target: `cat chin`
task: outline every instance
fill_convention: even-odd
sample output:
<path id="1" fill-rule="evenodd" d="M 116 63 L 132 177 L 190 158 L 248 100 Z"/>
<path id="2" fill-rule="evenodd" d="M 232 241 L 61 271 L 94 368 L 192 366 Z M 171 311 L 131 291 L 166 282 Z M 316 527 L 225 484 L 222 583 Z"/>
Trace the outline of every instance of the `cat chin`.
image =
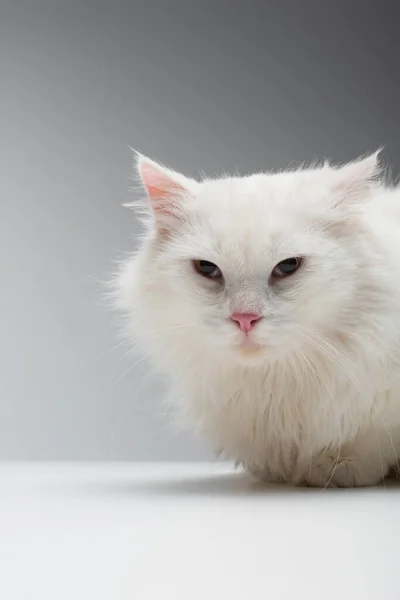
<path id="1" fill-rule="evenodd" d="M 248 344 L 236 346 L 233 350 L 234 350 L 234 356 L 237 361 L 246 365 L 258 365 L 266 360 L 266 354 L 267 356 L 266 348 L 262 346 L 254 344 L 255 345 L 246 345 Z"/>
<path id="2" fill-rule="evenodd" d="M 275 363 L 280 360 L 284 360 L 290 350 L 285 346 L 280 345 L 258 344 L 244 344 L 232 346 L 230 349 L 230 356 L 232 360 L 247 367 L 252 366 L 257 367 L 268 364 Z"/>
<path id="3" fill-rule="evenodd" d="M 238 347 L 238 351 L 243 355 L 246 356 L 259 356 L 262 352 L 263 354 L 264 349 L 263 347 L 257 344 L 242 344 Z"/>
<path id="4" fill-rule="evenodd" d="M 265 361 L 265 354 L 260 350 L 252 350 L 254 351 L 244 350 L 246 351 L 241 350 L 238 354 L 237 360 L 241 363 L 246 366 L 252 366 L 257 367 Z"/>

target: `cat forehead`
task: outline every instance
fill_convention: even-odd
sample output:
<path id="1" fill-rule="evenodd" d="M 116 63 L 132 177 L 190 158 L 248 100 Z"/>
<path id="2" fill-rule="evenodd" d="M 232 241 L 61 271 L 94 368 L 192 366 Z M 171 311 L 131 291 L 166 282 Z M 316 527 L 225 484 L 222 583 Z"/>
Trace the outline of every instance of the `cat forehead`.
<path id="1" fill-rule="evenodd" d="M 270 210 L 274 207 L 278 210 L 288 203 L 295 202 L 297 198 L 301 197 L 306 201 L 327 191 L 319 171 L 298 172 L 285 172 L 274 174 L 257 174 L 244 177 L 229 177 L 213 180 L 204 180 L 198 191 L 199 208 L 203 202 L 205 206 L 210 205 L 216 210 L 219 208 L 245 212 L 252 208 Z M 300 207 L 306 208 L 303 203 Z"/>
<path id="2" fill-rule="evenodd" d="M 315 235 L 316 225 L 321 219 L 314 210 L 309 211 L 301 200 L 301 186 L 294 189 L 289 176 L 284 175 L 271 186 L 270 181 L 275 177 L 266 175 L 205 181 L 197 196 L 189 200 L 189 211 L 193 217 L 194 227 L 189 227 L 186 239 L 188 253 L 218 259 L 222 256 L 244 263 L 255 265 L 259 262 L 264 263 L 267 256 L 280 258 L 308 251 L 313 252 L 318 251 L 318 236 Z"/>
<path id="3" fill-rule="evenodd" d="M 216 180 L 207 180 L 203 182 L 192 204 L 192 210 L 200 219 L 204 223 L 208 223 L 215 234 L 221 233 L 225 236 L 249 234 L 250 230 L 255 234 L 259 231 L 279 232 L 282 228 L 285 230 L 297 224 L 300 227 L 309 222 L 319 218 L 320 208 L 320 203 L 315 204 L 313 200 L 321 196 L 325 191 L 316 178 L 311 178 L 302 174 L 283 173 L 274 175 L 253 175 L 246 177 L 233 177 Z"/>
<path id="4" fill-rule="evenodd" d="M 205 179 L 202 184 L 203 192 L 208 193 L 219 192 L 234 193 L 238 194 L 249 193 L 255 194 L 264 192 L 275 193 L 284 193 L 290 191 L 293 186 L 297 187 L 305 183 L 310 177 L 315 180 L 315 176 L 313 177 L 311 171 L 308 176 L 301 172 L 282 172 L 280 173 L 260 173 L 243 176 L 232 177 L 232 176 L 215 179 Z"/>

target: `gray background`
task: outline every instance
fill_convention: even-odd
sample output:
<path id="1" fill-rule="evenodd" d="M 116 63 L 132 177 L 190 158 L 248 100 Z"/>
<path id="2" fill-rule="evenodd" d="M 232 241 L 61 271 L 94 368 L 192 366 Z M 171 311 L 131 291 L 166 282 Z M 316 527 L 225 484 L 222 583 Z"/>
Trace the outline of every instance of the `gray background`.
<path id="1" fill-rule="evenodd" d="M 196 459 L 208 457 L 207 447 L 190 436 L 177 436 L 169 428 L 160 403 L 162 387 L 141 363 L 124 375 L 133 363 L 116 344 L 113 317 L 101 306 L 102 286 L 120 253 L 131 249 L 137 228 L 130 212 L 120 206 L 129 198 L 131 167 L 130 145 L 194 176 L 200 170 L 207 172 L 258 170 L 325 156 L 345 161 L 383 144 L 395 174 L 400 168 L 400 68 L 399 3 L 395 0 L 292 1 L 184 0 L 79 1 L 2 0 L 0 7 L 0 204 L 1 309 L 0 314 L 0 459 Z"/>

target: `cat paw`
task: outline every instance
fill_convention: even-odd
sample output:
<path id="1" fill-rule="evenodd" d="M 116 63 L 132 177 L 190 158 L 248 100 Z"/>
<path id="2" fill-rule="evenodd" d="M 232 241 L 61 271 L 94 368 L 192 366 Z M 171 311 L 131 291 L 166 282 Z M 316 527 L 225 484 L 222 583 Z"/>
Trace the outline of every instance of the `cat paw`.
<path id="1" fill-rule="evenodd" d="M 309 472 L 304 479 L 303 483 L 311 487 L 317 487 L 321 488 L 332 487 L 366 487 L 376 485 L 382 481 L 385 475 L 381 469 L 372 469 L 360 462 L 356 459 L 344 457 L 343 458 L 327 454 L 322 457 L 313 464 Z"/>

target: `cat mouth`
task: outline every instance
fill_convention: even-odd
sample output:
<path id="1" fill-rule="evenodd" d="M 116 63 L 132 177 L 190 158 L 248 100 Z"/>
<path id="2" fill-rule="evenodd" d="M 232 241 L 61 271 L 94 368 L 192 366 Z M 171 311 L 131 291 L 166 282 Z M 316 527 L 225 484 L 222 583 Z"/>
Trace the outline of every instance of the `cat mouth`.
<path id="1" fill-rule="evenodd" d="M 239 348 L 242 353 L 248 355 L 261 353 L 260 352 L 262 348 L 261 345 L 256 343 L 252 339 L 247 336 L 246 335 L 239 345 Z"/>
<path id="2" fill-rule="evenodd" d="M 260 354 L 262 350 L 261 346 L 254 345 L 252 346 L 240 346 L 240 350 L 243 355 L 248 356 L 256 356 Z"/>

